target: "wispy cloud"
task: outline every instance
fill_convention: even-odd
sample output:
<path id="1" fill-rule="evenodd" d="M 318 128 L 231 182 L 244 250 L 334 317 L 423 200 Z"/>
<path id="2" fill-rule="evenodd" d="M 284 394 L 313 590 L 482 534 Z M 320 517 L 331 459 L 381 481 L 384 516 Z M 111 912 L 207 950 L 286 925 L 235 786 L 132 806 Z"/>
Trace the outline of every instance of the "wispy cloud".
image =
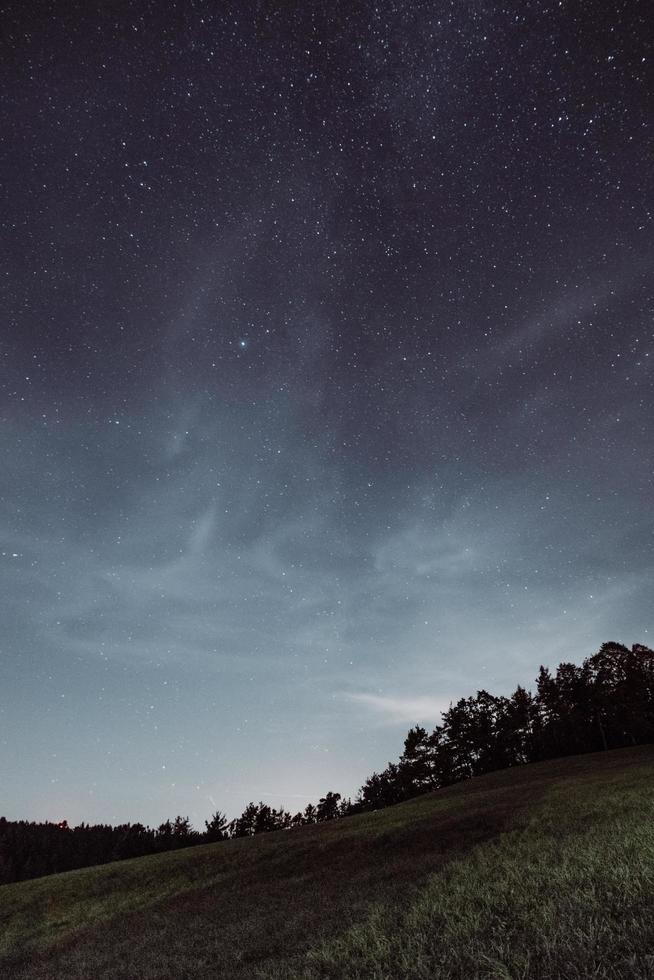
<path id="1" fill-rule="evenodd" d="M 605 282 L 592 284 L 566 290 L 553 300 L 539 313 L 535 313 L 528 319 L 517 325 L 496 348 L 498 358 L 504 358 L 515 352 L 533 351 L 546 341 L 556 339 L 563 330 L 571 330 L 576 333 L 576 328 L 611 296 L 613 291 Z"/>
<path id="2" fill-rule="evenodd" d="M 405 723 L 413 724 L 425 722 L 433 727 L 440 719 L 441 714 L 448 709 L 450 703 L 442 698 L 421 695 L 391 696 L 369 693 L 346 693 L 341 696 L 348 701 L 363 705 L 368 708 L 390 724 Z"/>
<path id="3" fill-rule="evenodd" d="M 554 290 L 544 299 L 540 309 L 533 309 L 530 315 L 512 325 L 504 337 L 495 336 L 492 350 L 485 350 L 483 356 L 474 362 L 475 370 L 483 375 L 495 371 L 498 365 L 510 361 L 516 354 L 523 358 L 535 357 L 546 344 L 560 344 L 565 337 L 572 338 L 593 324 L 635 287 L 643 272 L 650 268 L 649 256 L 633 260 L 630 255 L 630 261 L 611 269 L 611 277 L 606 274 L 584 283 L 572 283 L 558 291 Z"/>

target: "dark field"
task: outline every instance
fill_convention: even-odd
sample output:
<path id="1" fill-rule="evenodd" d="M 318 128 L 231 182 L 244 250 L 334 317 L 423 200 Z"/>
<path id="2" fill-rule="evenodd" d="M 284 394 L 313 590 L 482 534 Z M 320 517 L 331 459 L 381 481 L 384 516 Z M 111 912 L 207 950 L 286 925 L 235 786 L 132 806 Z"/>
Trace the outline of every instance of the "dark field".
<path id="1" fill-rule="evenodd" d="M 617 978 L 635 980 L 654 977 L 654 746 L 563 759 L 494 773 L 385 810 L 312 827 L 220 843 L 0 887 L 0 975 L 7 980 L 46 980 L 215 978 L 421 980 L 441 978 Z"/>

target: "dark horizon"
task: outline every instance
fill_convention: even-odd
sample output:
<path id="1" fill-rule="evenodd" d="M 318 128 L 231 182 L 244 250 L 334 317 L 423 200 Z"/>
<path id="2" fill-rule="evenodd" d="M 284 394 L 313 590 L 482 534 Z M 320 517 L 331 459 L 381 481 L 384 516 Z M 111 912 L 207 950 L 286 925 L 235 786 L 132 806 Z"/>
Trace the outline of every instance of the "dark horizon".
<path id="1" fill-rule="evenodd" d="M 404 752 L 396 752 L 400 764 L 392 761 L 382 773 L 371 773 L 351 798 L 331 789 L 299 810 L 270 806 L 273 817 L 294 819 L 316 810 L 318 822 L 335 818 L 334 804 L 339 816 L 396 804 L 424 792 L 499 769 L 578 754 L 651 744 L 654 734 L 651 702 L 654 690 L 654 650 L 639 642 L 630 646 L 607 640 L 596 653 L 578 663 L 571 659 L 555 666 L 542 664 L 532 687 L 517 683 L 508 697 L 483 689 L 473 690 L 443 711 L 431 733 L 417 723 L 411 725 L 404 739 Z M 204 820 L 204 827 L 196 826 L 182 813 L 168 816 L 157 829 L 133 816 L 124 824 L 160 832 L 183 821 L 186 833 L 209 835 L 218 820 L 230 829 L 245 817 L 216 806 L 209 820 Z M 441 765 L 439 779 L 429 766 L 428 784 L 420 781 L 425 779 L 424 752 L 433 754 L 444 736 L 451 746 L 458 743 L 456 734 L 463 719 L 467 719 L 460 731 L 464 736 L 455 753 L 466 759 L 464 772 L 453 769 L 451 747 Z M 74 827 L 64 816 L 61 820 L 40 822 L 68 830 L 84 829 L 85 821 Z M 269 806 L 251 799 L 245 809 Z M 481 755 L 472 761 L 476 737 Z M 489 756 L 488 736 L 495 746 Z M 409 776 L 402 775 L 403 765 L 408 765 Z M 0 812 L 0 823 L 7 820 L 4 813 Z M 562 730 L 554 736 L 558 724 Z"/>
<path id="2" fill-rule="evenodd" d="M 540 665 L 590 656 L 608 639 L 650 644 L 652 629 L 652 194 L 649 11 L 638 2 L 604 9 L 541 2 L 514 11 L 480 0 L 461 3 L 286 5 L 216 10 L 212 5 L 66 4 L 65 12 L 25 3 L 7 3 L 0 49 L 3 213 L 0 602 L 3 616 L 0 768 L 8 818 L 122 824 L 132 815 L 152 825 L 182 812 L 198 827 L 217 807 L 237 814 L 251 798 L 297 810 L 331 788 L 348 796 L 393 757 L 409 724 L 434 725 L 448 704 L 482 687 L 500 695 L 533 683 Z"/>
<path id="3" fill-rule="evenodd" d="M 54 824 L 10 822 L 0 815 L 0 885 L 116 861 L 275 832 L 294 832 L 298 829 L 384 809 L 477 777 L 522 766 L 619 749 L 651 749 L 654 741 L 654 650 L 640 643 L 629 648 L 611 640 L 577 666 L 567 661 L 552 669 L 541 666 L 533 694 L 519 684 L 510 697 L 499 697 L 482 690 L 451 705 L 431 732 L 418 724 L 407 731 L 401 754 L 382 771 L 370 774 L 352 801 L 331 790 L 324 792 L 320 799 L 295 812 L 253 800 L 234 818 L 217 809 L 200 829 L 181 813 L 153 829 L 136 820 L 121 826 L 69 826 L 66 820 Z"/>

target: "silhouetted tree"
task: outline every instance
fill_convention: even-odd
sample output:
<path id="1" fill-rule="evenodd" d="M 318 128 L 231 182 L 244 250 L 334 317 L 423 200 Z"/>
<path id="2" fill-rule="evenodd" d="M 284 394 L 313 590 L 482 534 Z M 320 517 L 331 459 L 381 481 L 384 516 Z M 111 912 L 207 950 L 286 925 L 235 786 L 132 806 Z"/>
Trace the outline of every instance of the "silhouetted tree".
<path id="1" fill-rule="evenodd" d="M 374 773 L 368 778 L 359 792 L 358 801 L 362 808 L 375 810 L 401 802 L 406 799 L 405 786 L 401 777 L 399 765 L 390 763 L 382 773 Z"/>
<path id="2" fill-rule="evenodd" d="M 184 817 L 177 815 L 173 822 L 172 832 L 178 843 L 182 843 L 185 845 L 196 840 L 199 835 L 192 827 L 189 817 Z"/>
<path id="3" fill-rule="evenodd" d="M 329 791 L 324 797 L 319 800 L 316 810 L 316 817 L 318 822 L 321 822 L 336 819 L 339 815 L 339 802 L 342 794 Z"/>
<path id="4" fill-rule="evenodd" d="M 305 808 L 303 815 L 303 824 L 312 824 L 317 822 L 317 815 L 316 808 L 313 804 L 309 803 Z"/>
<path id="5" fill-rule="evenodd" d="M 229 835 L 228 829 L 229 823 L 225 814 L 221 810 L 216 810 L 209 821 L 205 821 L 206 832 L 204 836 L 207 842 L 218 842 L 226 839 Z"/>
<path id="6" fill-rule="evenodd" d="M 435 787 L 432 756 L 429 737 L 426 729 L 420 726 L 416 726 L 408 731 L 404 746 L 404 750 L 399 762 L 399 770 L 398 775 L 400 783 L 404 788 L 402 795 L 406 798 L 419 794 Z"/>
<path id="7" fill-rule="evenodd" d="M 236 838 L 243 837 L 253 836 L 255 832 L 255 827 L 258 814 L 258 807 L 254 802 L 250 802 L 246 807 L 240 817 L 232 822 L 231 835 Z"/>
<path id="8" fill-rule="evenodd" d="M 266 833 L 278 829 L 276 812 L 269 806 L 261 802 L 257 806 L 257 812 L 254 819 L 254 834 Z"/>
<path id="9" fill-rule="evenodd" d="M 505 751 L 507 765 L 515 765 L 525 763 L 534 759 L 537 734 L 537 708 L 532 696 L 525 688 L 518 686 L 510 699 L 504 700 L 503 709 L 498 720 L 498 729 L 497 736 Z"/>

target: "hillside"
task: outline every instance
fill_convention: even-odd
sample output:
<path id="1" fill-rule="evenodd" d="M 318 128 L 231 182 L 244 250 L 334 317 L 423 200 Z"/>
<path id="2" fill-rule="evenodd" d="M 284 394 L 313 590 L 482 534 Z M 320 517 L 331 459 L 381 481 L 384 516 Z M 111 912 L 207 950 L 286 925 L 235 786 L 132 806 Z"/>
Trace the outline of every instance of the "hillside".
<path id="1" fill-rule="evenodd" d="M 8 980 L 45 980 L 214 978 L 279 980 L 337 978 L 426 980 L 430 978 L 619 978 L 641 980 L 654 974 L 654 746 L 644 746 L 535 764 L 486 775 L 381 811 L 333 822 L 86 869 L 0 887 L 0 975 Z"/>

